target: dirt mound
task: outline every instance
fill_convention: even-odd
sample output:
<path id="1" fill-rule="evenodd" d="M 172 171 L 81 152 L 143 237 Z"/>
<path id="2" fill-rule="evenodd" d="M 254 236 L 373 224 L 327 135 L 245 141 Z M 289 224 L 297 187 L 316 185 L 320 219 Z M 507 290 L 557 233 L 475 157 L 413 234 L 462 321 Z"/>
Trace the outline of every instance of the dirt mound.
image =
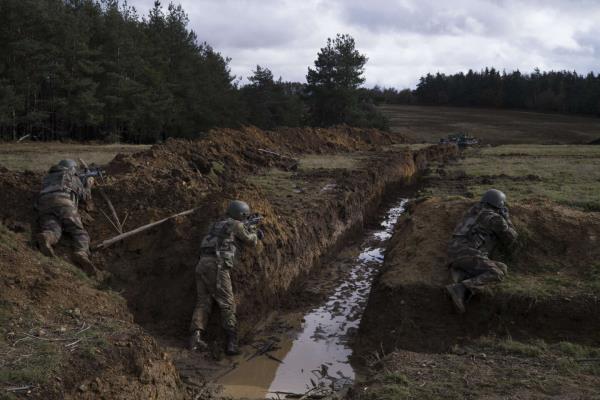
<path id="1" fill-rule="evenodd" d="M 117 156 L 106 168 L 108 174 L 102 186 L 122 219 L 127 216 L 125 231 L 190 208 L 198 208 L 196 212 L 186 217 L 175 219 L 93 255 L 94 263 L 114 274 L 110 286 L 120 294 L 102 293 L 120 304 L 120 311 L 107 309 L 96 317 L 111 326 L 116 323 L 120 335 L 104 335 L 108 350 L 100 350 L 105 355 L 67 364 L 61 371 L 81 371 L 73 383 L 63 378 L 55 393 L 87 393 L 93 389 L 108 393 L 123 385 L 123 397 L 136 390 L 142 397 L 175 398 L 182 395 L 178 378 L 168 360 L 164 360 L 153 340 L 141 332 L 137 325 L 141 325 L 156 337 L 167 338 L 179 348 L 184 346 L 195 298 L 194 267 L 198 258 L 198 245 L 210 222 L 219 216 L 231 199 L 242 198 L 264 216 L 265 241 L 254 251 L 245 251 L 233 275 L 243 333 L 251 334 L 255 322 L 268 311 L 285 303 L 288 292 L 318 263 L 320 258 L 362 226 L 366 216 L 375 211 L 384 192 L 391 186 L 411 179 L 431 160 L 443 160 L 456 156 L 456 146 L 436 146 L 413 152 L 404 147 L 388 146 L 403 139 L 378 132 L 341 127 L 332 130 L 300 129 L 266 132 L 250 128 L 240 131 L 216 131 L 197 141 L 171 140 L 138 154 Z M 0 184 L 10 189 L 0 195 L 10 206 L 0 210 L 0 216 L 11 229 L 27 233 L 32 210 L 31 205 L 41 179 L 41 174 L 3 171 L 0 175 Z M 358 154 L 357 167 L 352 169 L 319 168 L 296 170 L 289 158 L 310 154 Z M 47 297 L 61 290 L 57 304 L 78 308 L 84 315 L 103 302 L 94 300 L 86 306 L 72 305 L 92 296 L 84 290 L 101 293 L 89 285 L 78 285 L 79 280 L 71 279 L 68 287 L 48 287 Z M 107 207 L 95 189 L 96 209 L 83 214 L 93 241 L 116 235 L 101 211 Z M 273 171 L 285 177 L 285 190 L 270 189 L 269 185 L 259 185 L 249 178 L 267 178 L 266 171 Z M 59 320 L 60 310 L 49 308 L 48 315 L 53 327 Z M 112 362 L 113 384 L 103 378 L 105 369 Z M 152 381 L 156 390 L 166 391 L 168 395 L 147 392 Z M 39 272 L 31 269 L 26 275 L 39 280 Z M 75 337 L 79 326 L 73 326 L 66 330 Z M 112 319 L 126 321 L 122 328 Z M 14 300 L 15 305 L 25 302 L 24 298 Z"/>
<path id="2" fill-rule="evenodd" d="M 174 367 L 155 342 L 135 325 L 123 299 L 111 292 L 100 290 L 75 267 L 63 261 L 47 258 L 29 248 L 25 237 L 12 233 L 0 224 L 0 331 L 0 351 L 3 355 L 0 367 L 0 383 L 2 389 L 24 387 L 22 391 L 14 391 L 15 395 L 28 393 L 27 398 L 58 399 L 112 398 L 117 399 L 184 398 L 185 392 Z"/>
<path id="3" fill-rule="evenodd" d="M 264 215 L 265 239 L 257 250 L 244 252 L 233 277 L 240 305 L 239 311 L 242 321 L 252 322 L 261 316 L 263 312 L 282 302 L 285 292 L 295 279 L 304 274 L 317 263 L 320 256 L 343 237 L 351 227 L 361 225 L 366 211 L 375 207 L 387 185 L 412 176 L 431 157 L 443 158 L 453 155 L 454 147 L 414 154 L 403 150 L 376 156 L 373 151 L 358 171 L 341 170 L 336 172 L 319 170 L 289 172 L 289 181 L 305 185 L 299 194 L 273 193 L 246 181 L 246 177 L 259 175 L 259 166 L 270 164 L 253 162 L 244 156 L 223 162 L 224 169 L 214 174 L 216 178 L 205 189 L 199 184 L 204 178 L 193 179 L 189 185 L 171 177 L 145 181 L 142 174 L 130 174 L 106 188 L 119 211 L 127 207 L 133 222 L 164 217 L 166 209 L 171 213 L 194 207 L 201 209 L 191 216 L 167 223 L 157 229 L 132 239 L 101 254 L 102 262 L 120 279 L 137 321 L 152 329 L 167 330 L 170 334 L 185 335 L 194 303 L 194 289 L 193 270 L 198 257 L 198 243 L 209 225 L 225 208 L 228 201 L 235 198 L 243 198 L 257 211 Z M 105 224 L 102 231 L 95 231 L 94 237 L 110 236 L 110 227 Z M 167 143 L 161 152 L 172 146 L 186 148 L 178 143 Z M 278 166 L 279 161 L 269 156 L 259 155 Z M 207 158 L 212 165 L 222 162 L 217 158 Z M 236 153 L 233 149 L 226 149 L 227 158 Z M 322 189 L 328 185 L 335 188 L 329 192 Z M 164 157 L 157 157 L 156 163 L 164 163 Z M 253 147 L 245 143 L 242 147 Z"/>
<path id="4" fill-rule="evenodd" d="M 520 235 L 520 248 L 509 258 L 500 256 L 509 264 L 509 277 L 484 295 L 474 298 L 464 316 L 456 315 L 443 290 L 449 279 L 446 267 L 446 248 L 454 226 L 473 201 L 462 200 L 444 200 L 433 198 L 413 204 L 409 217 L 401 219 L 387 252 L 384 267 L 375 284 L 360 330 L 372 345 L 382 342 L 387 348 L 400 348 L 422 350 L 444 350 L 458 341 L 494 332 L 519 337 L 539 337 L 551 340 L 567 340 L 598 344 L 600 339 L 597 333 L 600 328 L 600 314 L 598 310 L 600 290 L 600 277 L 597 260 L 600 254 L 597 242 L 600 232 L 600 214 L 581 212 L 547 202 L 512 205 L 511 216 Z"/>

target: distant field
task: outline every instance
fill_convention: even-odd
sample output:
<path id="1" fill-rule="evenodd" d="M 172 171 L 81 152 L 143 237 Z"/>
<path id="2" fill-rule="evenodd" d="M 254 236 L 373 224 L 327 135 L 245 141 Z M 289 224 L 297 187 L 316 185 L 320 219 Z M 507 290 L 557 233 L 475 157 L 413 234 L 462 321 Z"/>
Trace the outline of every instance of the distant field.
<path id="1" fill-rule="evenodd" d="M 486 190 L 492 187 L 505 191 L 511 200 L 522 201 L 532 198 L 547 198 L 562 204 L 588 210 L 600 211 L 600 146 L 572 145 L 502 145 L 502 146 L 479 149 L 470 149 L 465 152 L 466 157 L 459 162 L 450 166 L 440 175 L 434 172 L 432 178 L 440 181 L 429 190 L 430 194 L 439 195 L 448 195 L 466 193 L 478 197 Z"/>
<path id="2" fill-rule="evenodd" d="M 148 149 L 151 146 L 143 145 L 124 145 L 120 144 L 108 145 L 88 145 L 56 143 L 21 143 L 17 144 L 9 143 L 2 143 L 0 146 L 0 166 L 12 170 L 21 170 L 44 171 L 61 159 L 69 158 L 77 160 L 81 158 L 89 164 L 93 163 L 100 165 L 105 164 L 112 160 L 116 154 L 121 153 L 129 154 Z"/>
<path id="3" fill-rule="evenodd" d="M 485 144 L 518 144 L 523 143 L 546 144 L 584 144 L 600 138 L 600 118 L 571 116 L 518 111 L 465 108 L 410 106 L 388 106 L 380 107 L 381 111 L 390 118 L 392 131 L 403 134 L 418 142 L 436 142 L 441 138 L 451 133 L 464 132 L 482 139 Z"/>

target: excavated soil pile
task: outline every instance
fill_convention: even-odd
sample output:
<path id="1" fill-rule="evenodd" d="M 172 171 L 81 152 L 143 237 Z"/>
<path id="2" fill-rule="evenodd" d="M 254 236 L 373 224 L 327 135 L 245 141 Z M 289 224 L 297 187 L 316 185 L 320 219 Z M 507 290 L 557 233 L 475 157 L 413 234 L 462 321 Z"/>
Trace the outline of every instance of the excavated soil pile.
<path id="1" fill-rule="evenodd" d="M 101 398 L 120 399 L 181 399 L 187 395 L 172 363 L 160 350 L 155 341 L 147 335 L 135 324 L 124 300 L 113 293 L 100 290 L 77 269 L 68 263 L 42 256 L 27 245 L 27 237 L 9 231 L 0 224 L 0 344 L 2 376 L 0 381 L 3 398 L 6 388 L 16 395 L 24 395 L 28 398 L 51 399 L 92 399 Z"/>
<path id="2" fill-rule="evenodd" d="M 133 226 L 193 207 L 200 207 L 199 211 L 188 217 L 172 221 L 102 253 L 99 257 L 121 282 L 126 297 L 139 323 L 157 332 L 185 336 L 195 299 L 194 267 L 198 257 L 198 245 L 210 222 L 219 217 L 231 199 L 242 198 L 264 216 L 265 239 L 256 250 L 245 251 L 233 276 L 243 333 L 268 310 L 282 302 L 291 283 L 315 264 L 322 253 L 333 246 L 351 227 L 360 225 L 367 209 L 375 206 L 386 185 L 411 176 L 431 158 L 443 159 L 456 151 L 453 147 L 425 150 L 415 156 L 405 149 L 378 155 L 383 146 L 393 143 L 392 138 L 379 132 L 341 128 L 336 130 L 287 130 L 279 132 L 266 132 L 255 130 L 215 132 L 209 138 L 194 142 L 171 141 L 144 153 L 115 160 L 108 169 L 117 175 L 106 189 L 118 210 L 128 210 Z M 367 157 L 359 171 L 295 171 L 296 163 L 288 157 L 311 153 L 353 153 L 366 152 Z M 270 191 L 247 180 L 269 170 L 283 171 L 291 182 L 309 182 L 312 187 L 299 188 L 300 194 Z M 94 237 L 110 236 L 110 226 L 104 223 L 102 230 L 94 226 Z M 283 157 L 263 152 L 258 149 L 279 153 Z M 329 183 L 332 190 L 321 191 Z"/>
<path id="3" fill-rule="evenodd" d="M 82 396 L 90 390 L 111 394 L 112 388 L 123 387 L 123 397 L 134 391 L 142 398 L 177 398 L 183 393 L 174 369 L 149 337 L 141 333 L 136 323 L 163 339 L 185 338 L 195 299 L 194 267 L 198 257 L 198 245 L 210 222 L 219 217 L 231 199 L 242 198 L 265 217 L 263 225 L 266 237 L 256 250 L 245 251 L 233 275 L 242 332 L 251 333 L 253 324 L 267 311 L 288 301 L 288 291 L 318 263 L 320 257 L 362 226 L 364 219 L 374 212 L 383 194 L 390 186 L 410 179 L 431 160 L 441 161 L 456 156 L 456 146 L 436 146 L 413 152 L 397 144 L 404 140 L 376 131 L 342 127 L 335 129 L 292 129 L 269 132 L 254 129 L 214 131 L 197 141 L 170 140 L 147 151 L 131 155 L 119 155 L 105 167 L 107 174 L 102 186 L 124 223 L 126 231 L 187 209 L 198 208 L 192 215 L 178 218 L 93 254 L 94 263 L 113 274 L 110 284 L 120 295 L 97 291 L 90 282 L 67 275 L 59 279 L 41 265 L 24 259 L 2 265 L 5 286 L 14 281 L 22 296 L 9 301 L 11 311 L 25 302 L 33 309 L 47 309 L 47 320 L 38 320 L 37 325 L 56 325 L 62 320 L 60 310 L 78 308 L 87 319 L 105 321 L 109 325 L 123 323 L 125 328 L 116 329 L 123 337 L 103 339 L 102 357 L 90 356 L 90 362 L 83 361 L 71 380 L 62 379 L 53 393 L 74 392 L 71 382 L 85 383 L 78 391 Z M 25 246 L 32 215 L 32 205 L 42 174 L 0 170 L 1 200 L 6 206 L 0 211 L 1 222 L 18 235 L 21 254 L 38 257 Z M 351 154 L 358 159 L 355 169 L 300 169 L 295 159 L 307 154 Z M 114 236 L 115 232 L 102 213 L 108 208 L 95 188 L 95 209 L 81 213 L 94 242 Z M 38 301 L 39 293 L 23 283 L 29 280 L 42 286 L 47 299 L 56 298 L 55 302 Z M 269 170 L 285 177 L 284 188 L 271 189 Z M 70 353 L 60 371 L 74 371 L 79 364 L 70 361 Z M 261 186 L 253 178 L 268 182 Z M 17 270 L 19 278 L 11 278 Z"/>
<path id="4" fill-rule="evenodd" d="M 516 338 L 540 338 L 551 342 L 572 341 L 592 345 L 600 345 L 600 267 L 599 262 L 600 214 L 583 212 L 541 201 L 529 204 L 515 204 L 511 209 L 511 217 L 520 234 L 519 247 L 510 258 L 499 255 L 509 266 L 509 275 L 506 280 L 470 301 L 465 315 L 457 315 L 442 287 L 449 282 L 446 255 L 446 247 L 455 225 L 472 202 L 465 200 L 444 200 L 433 198 L 412 205 L 409 216 L 402 218 L 388 248 L 382 273 L 376 280 L 361 326 L 361 335 L 367 348 L 404 349 L 419 351 L 443 351 L 458 343 L 484 335 L 494 334 Z"/>

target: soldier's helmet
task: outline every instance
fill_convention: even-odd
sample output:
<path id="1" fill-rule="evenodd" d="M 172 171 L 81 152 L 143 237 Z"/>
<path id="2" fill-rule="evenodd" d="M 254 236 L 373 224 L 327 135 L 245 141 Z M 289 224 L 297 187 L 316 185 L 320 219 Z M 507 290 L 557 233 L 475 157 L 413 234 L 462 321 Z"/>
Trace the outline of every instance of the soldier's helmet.
<path id="1" fill-rule="evenodd" d="M 249 205 L 245 202 L 237 200 L 233 200 L 229 205 L 227 211 L 227 215 L 232 218 L 236 220 L 241 221 L 247 219 L 251 211 Z"/>
<path id="2" fill-rule="evenodd" d="M 57 166 L 68 169 L 73 169 L 77 168 L 77 164 L 74 160 L 70 159 L 62 159 L 57 165 Z"/>
<path id="3" fill-rule="evenodd" d="M 494 207 L 499 209 L 505 206 L 506 199 L 506 195 L 501 191 L 494 189 L 490 189 L 481 197 L 481 202 L 488 204 Z"/>

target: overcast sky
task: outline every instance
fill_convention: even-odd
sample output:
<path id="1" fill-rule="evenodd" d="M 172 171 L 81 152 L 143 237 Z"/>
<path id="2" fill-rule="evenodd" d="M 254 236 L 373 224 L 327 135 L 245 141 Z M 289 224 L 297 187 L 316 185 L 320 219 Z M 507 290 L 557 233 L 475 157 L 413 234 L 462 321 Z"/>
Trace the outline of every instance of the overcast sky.
<path id="1" fill-rule="evenodd" d="M 420 0 L 180 0 L 173 3 L 181 4 L 189 16 L 191 28 L 197 33 L 199 40 L 207 42 L 223 55 L 231 58 L 232 73 L 245 79 L 258 64 L 270 68 L 275 76 L 287 80 L 304 82 L 308 66 L 312 66 L 317 53 L 329 37 L 334 37 L 338 33 L 350 33 L 355 39 L 359 50 L 369 58 L 366 68 L 366 86 L 378 85 L 398 88 L 415 87 L 419 77 L 428 72 L 452 73 L 493 66 L 499 69 L 529 71 L 537 67 L 543 70 L 575 70 L 580 73 L 600 70 L 600 0 L 450 0 L 446 1 Z M 135 6 L 140 14 L 146 15 L 154 0 L 129 0 L 129 4 Z"/>

